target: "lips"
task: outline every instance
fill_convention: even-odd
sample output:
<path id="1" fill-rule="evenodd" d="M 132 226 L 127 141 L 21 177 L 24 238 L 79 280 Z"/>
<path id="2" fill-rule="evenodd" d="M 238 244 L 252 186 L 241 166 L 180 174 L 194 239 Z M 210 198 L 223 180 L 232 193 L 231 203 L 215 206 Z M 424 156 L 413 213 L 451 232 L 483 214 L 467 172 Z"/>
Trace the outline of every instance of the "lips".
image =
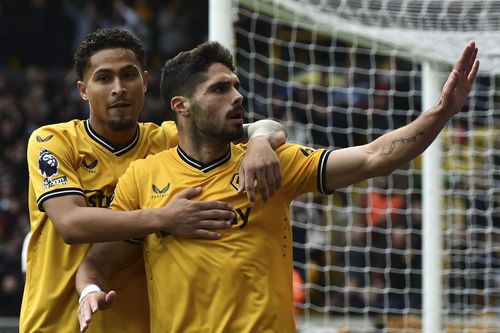
<path id="1" fill-rule="evenodd" d="M 120 101 L 121 102 L 116 102 L 111 104 L 110 107 L 111 108 L 124 108 L 130 106 L 131 104 L 130 102 Z"/>
<path id="2" fill-rule="evenodd" d="M 239 120 L 243 119 L 244 113 L 242 108 L 236 108 L 238 109 L 234 110 L 228 114 L 228 118 L 231 119 L 235 120 Z"/>

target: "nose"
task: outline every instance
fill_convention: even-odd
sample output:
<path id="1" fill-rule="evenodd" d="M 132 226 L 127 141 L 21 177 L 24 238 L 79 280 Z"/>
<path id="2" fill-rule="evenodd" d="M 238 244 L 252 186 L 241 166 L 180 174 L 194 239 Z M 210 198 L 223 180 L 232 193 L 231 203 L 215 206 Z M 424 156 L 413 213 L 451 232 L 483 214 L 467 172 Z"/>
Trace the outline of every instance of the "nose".
<path id="1" fill-rule="evenodd" d="M 112 95 L 117 95 L 119 96 L 125 93 L 126 89 L 125 87 L 119 78 L 115 79 L 113 84 Z"/>
<path id="2" fill-rule="evenodd" d="M 235 87 L 233 89 L 234 95 L 233 100 L 233 104 L 241 104 L 243 101 L 244 97 L 241 93 L 240 90 Z"/>

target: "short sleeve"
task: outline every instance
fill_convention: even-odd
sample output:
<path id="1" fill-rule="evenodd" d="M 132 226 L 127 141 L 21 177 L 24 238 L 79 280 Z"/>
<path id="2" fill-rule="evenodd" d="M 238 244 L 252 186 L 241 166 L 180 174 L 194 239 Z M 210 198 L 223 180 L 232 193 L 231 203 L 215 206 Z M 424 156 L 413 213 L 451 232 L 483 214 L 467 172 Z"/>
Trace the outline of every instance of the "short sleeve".
<path id="1" fill-rule="evenodd" d="M 284 144 L 277 149 L 276 152 L 279 158 L 283 181 L 283 192 L 292 199 L 304 193 L 311 192 L 317 192 L 323 194 L 332 194 L 333 192 L 325 187 L 326 162 L 331 151 L 324 149 L 317 149 L 295 144 Z"/>
<path id="2" fill-rule="evenodd" d="M 40 212 L 43 211 L 43 203 L 50 198 L 67 195 L 78 195 L 85 196 L 77 173 L 77 155 L 74 150 L 74 143 L 76 139 L 71 137 L 71 133 L 64 129 L 59 129 L 56 127 L 42 127 L 31 134 L 28 143 L 27 154 L 28 168 L 30 179 Z"/>

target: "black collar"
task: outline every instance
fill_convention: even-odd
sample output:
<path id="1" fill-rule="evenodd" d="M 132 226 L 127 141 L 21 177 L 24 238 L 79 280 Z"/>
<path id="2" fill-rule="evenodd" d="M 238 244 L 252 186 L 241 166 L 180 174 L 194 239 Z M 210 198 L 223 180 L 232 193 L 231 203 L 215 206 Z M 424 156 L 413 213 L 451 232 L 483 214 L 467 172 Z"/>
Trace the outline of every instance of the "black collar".
<path id="1" fill-rule="evenodd" d="M 84 121 L 84 126 L 88 135 L 95 141 L 102 146 L 117 156 L 121 156 L 131 150 L 137 143 L 139 139 L 140 130 L 138 125 L 136 128 L 136 132 L 134 136 L 130 142 L 123 147 L 119 148 L 115 147 L 91 128 L 89 119 Z"/>
<path id="2" fill-rule="evenodd" d="M 191 166 L 205 173 L 206 173 L 226 163 L 230 159 L 231 155 L 231 150 L 229 145 L 227 153 L 221 157 L 207 164 L 205 164 L 197 160 L 190 157 L 178 146 L 177 151 L 181 159 Z"/>

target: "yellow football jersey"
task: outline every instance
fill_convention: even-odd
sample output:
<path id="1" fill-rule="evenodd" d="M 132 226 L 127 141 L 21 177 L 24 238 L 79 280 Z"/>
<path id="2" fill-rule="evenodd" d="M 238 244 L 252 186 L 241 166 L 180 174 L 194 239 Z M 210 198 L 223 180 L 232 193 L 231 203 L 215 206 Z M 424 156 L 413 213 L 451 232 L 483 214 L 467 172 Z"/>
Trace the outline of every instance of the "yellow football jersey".
<path id="1" fill-rule="evenodd" d="M 144 241 L 144 254 L 150 303 L 152 333 L 173 332 L 193 333 L 198 332 L 212 333 L 233 332 L 244 333 L 265 332 L 282 333 L 295 332 L 292 308 L 292 239 L 289 209 L 292 199 L 303 193 L 312 191 L 328 193 L 324 188 L 324 174 L 329 150 L 317 150 L 287 143 L 276 150 L 281 163 L 282 187 L 266 204 L 259 200 L 254 206 L 250 205 L 245 194 L 238 194 L 238 171 L 247 146 L 233 144 L 225 156 L 206 165 L 189 157 L 178 147 L 132 163 L 130 167 L 118 182 L 111 208 L 121 210 L 132 210 L 141 208 L 162 207 L 176 194 L 187 187 L 201 186 L 203 190 L 196 200 L 221 200 L 231 203 L 236 214 L 232 228 L 222 231 L 222 239 L 218 241 L 186 239 L 160 233 L 147 236 Z"/>
<path id="2" fill-rule="evenodd" d="M 160 127 L 151 123 L 138 124 L 136 135 L 127 146 L 117 149 L 94 131 L 90 126 L 88 121 L 75 120 L 65 123 L 44 126 L 33 132 L 28 143 L 28 163 L 30 178 L 29 199 L 30 219 L 32 234 L 28 249 L 26 281 L 20 319 L 20 332 L 47 332 L 54 333 L 79 332 L 77 316 L 78 302 L 74 278 L 79 265 L 88 251 L 90 244 L 81 244 L 69 245 L 63 241 L 43 208 L 43 203 L 50 198 L 67 195 L 80 195 L 85 197 L 89 206 L 98 207 L 108 207 L 118 180 L 132 161 L 177 145 L 178 139 L 176 127 L 172 122 L 165 123 Z M 111 288 L 119 290 L 120 296 L 112 308 L 106 311 L 105 316 L 100 313 L 93 319 L 88 332 L 134 332 L 149 332 L 149 318 L 146 286 L 143 263 L 139 261 L 137 265 L 116 275 L 112 282 Z"/>

